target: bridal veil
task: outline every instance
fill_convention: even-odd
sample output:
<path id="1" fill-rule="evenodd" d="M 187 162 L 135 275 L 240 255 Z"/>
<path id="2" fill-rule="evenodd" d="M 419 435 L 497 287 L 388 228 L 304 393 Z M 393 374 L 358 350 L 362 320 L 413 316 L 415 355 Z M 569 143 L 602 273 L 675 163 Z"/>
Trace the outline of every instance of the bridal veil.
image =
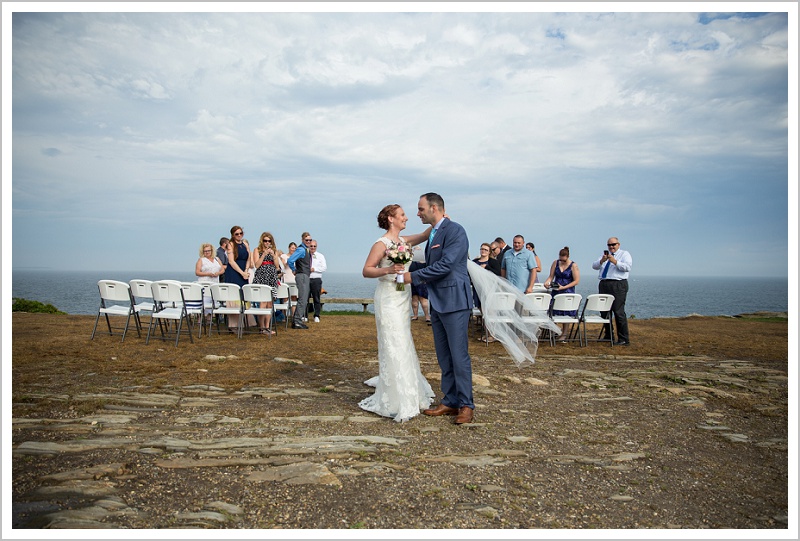
<path id="1" fill-rule="evenodd" d="M 538 335 L 543 328 L 556 334 L 560 333 L 559 327 L 552 322 L 545 311 L 535 310 L 532 300 L 508 281 L 483 268 L 471 260 L 467 260 L 467 266 L 470 277 L 484 311 L 493 310 L 494 301 L 502 296 L 507 298 L 509 293 L 515 297 L 515 307 L 511 310 L 503 310 L 498 314 L 502 317 L 485 317 L 484 321 L 489 334 L 502 343 L 518 368 L 527 362 L 534 363 L 538 345 Z"/>

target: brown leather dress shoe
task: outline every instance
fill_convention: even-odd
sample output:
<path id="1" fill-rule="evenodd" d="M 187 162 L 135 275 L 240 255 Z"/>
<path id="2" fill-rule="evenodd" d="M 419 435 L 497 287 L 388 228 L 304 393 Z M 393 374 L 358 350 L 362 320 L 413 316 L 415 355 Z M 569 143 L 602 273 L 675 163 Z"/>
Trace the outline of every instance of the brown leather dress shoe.
<path id="1" fill-rule="evenodd" d="M 432 416 L 453 415 L 458 415 L 459 410 L 455 408 L 449 407 L 443 404 L 440 404 L 435 407 L 423 410 L 424 415 Z"/>
<path id="2" fill-rule="evenodd" d="M 454 422 L 456 424 L 461 425 L 459 424 L 471 423 L 473 420 L 473 410 L 467 406 L 463 406 L 458 410 L 458 414 Z"/>

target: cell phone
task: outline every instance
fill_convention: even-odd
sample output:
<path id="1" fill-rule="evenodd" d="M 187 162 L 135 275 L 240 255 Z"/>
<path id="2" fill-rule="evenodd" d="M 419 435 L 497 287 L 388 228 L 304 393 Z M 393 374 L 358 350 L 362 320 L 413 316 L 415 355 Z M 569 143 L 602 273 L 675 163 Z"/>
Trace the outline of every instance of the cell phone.
<path id="1" fill-rule="evenodd" d="M 608 250 L 604 250 L 604 255 L 607 255 L 605 256 L 609 255 L 609 251 Z"/>

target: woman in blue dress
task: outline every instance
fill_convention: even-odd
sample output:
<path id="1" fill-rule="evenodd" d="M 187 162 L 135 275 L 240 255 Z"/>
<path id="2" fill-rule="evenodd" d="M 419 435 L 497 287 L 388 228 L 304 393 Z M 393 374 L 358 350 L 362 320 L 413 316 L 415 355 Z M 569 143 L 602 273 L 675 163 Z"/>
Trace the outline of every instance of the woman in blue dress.
<path id="1" fill-rule="evenodd" d="M 239 226 L 233 226 L 231 229 L 231 240 L 228 245 L 227 251 L 228 265 L 224 273 L 226 283 L 233 283 L 242 287 L 249 282 L 249 270 L 250 250 L 248 242 L 243 237 L 243 229 Z M 239 322 L 239 315 L 228 315 L 228 325 L 232 332 L 238 328 Z M 233 306 L 237 301 L 229 301 L 228 305 Z"/>
<path id="2" fill-rule="evenodd" d="M 551 294 L 553 297 L 558 294 L 575 292 L 575 287 L 580 283 L 580 273 L 577 264 L 570 259 L 570 254 L 569 247 L 566 246 L 559 251 L 558 259 L 552 263 L 549 276 L 544 284 L 546 288 L 551 288 Z M 575 317 L 577 311 L 568 311 L 554 310 L 553 315 L 564 315 Z M 562 332 L 558 341 L 562 342 L 566 341 L 566 335 L 562 324 Z"/>

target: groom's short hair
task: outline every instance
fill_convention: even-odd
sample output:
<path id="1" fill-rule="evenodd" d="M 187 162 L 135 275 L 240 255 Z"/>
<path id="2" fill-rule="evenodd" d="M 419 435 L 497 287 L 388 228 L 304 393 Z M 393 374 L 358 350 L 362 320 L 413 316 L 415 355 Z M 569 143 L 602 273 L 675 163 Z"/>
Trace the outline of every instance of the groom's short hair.
<path id="1" fill-rule="evenodd" d="M 443 198 L 437 193 L 430 192 L 422 195 L 427 201 L 429 205 L 436 205 L 440 210 L 444 210 L 445 206 Z"/>

